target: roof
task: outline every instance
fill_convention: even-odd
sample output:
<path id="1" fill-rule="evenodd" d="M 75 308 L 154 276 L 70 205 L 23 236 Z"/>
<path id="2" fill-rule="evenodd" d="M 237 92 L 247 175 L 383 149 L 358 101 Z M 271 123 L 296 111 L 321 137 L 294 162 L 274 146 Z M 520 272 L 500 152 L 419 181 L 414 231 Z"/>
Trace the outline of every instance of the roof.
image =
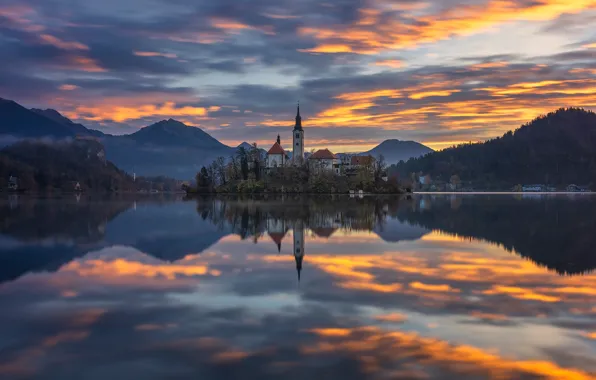
<path id="1" fill-rule="evenodd" d="M 282 241 L 285 236 L 285 233 L 273 233 L 269 232 L 268 234 L 277 246 L 279 252 L 281 249 L 281 245 Z"/>
<path id="2" fill-rule="evenodd" d="M 319 228 L 314 228 L 312 231 L 319 237 L 328 238 L 337 230 L 336 228 L 328 227 L 317 227 Z"/>
<path id="3" fill-rule="evenodd" d="M 311 159 L 335 159 L 338 157 L 337 156 L 327 149 L 323 149 L 317 151 L 308 158 Z"/>
<path id="4" fill-rule="evenodd" d="M 272 154 L 285 155 L 286 153 L 279 143 L 275 142 L 272 147 L 271 147 L 267 153 L 268 154 Z"/>

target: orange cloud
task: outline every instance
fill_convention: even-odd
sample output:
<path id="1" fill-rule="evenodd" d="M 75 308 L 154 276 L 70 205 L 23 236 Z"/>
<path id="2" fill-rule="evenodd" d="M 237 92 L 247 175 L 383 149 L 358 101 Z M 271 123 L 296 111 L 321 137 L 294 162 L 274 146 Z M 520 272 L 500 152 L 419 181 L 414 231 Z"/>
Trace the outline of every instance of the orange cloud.
<path id="1" fill-rule="evenodd" d="M 455 289 L 450 286 L 446 284 L 436 285 L 426 284 L 419 282 L 413 282 L 409 284 L 410 288 L 411 288 L 424 291 L 433 292 L 448 292 L 446 293 L 453 292 L 457 293 L 461 291 L 459 289 Z"/>
<path id="2" fill-rule="evenodd" d="M 316 329 L 310 330 L 321 340 L 309 345 L 303 345 L 300 350 L 304 355 L 319 355 L 329 353 L 369 358 L 365 361 L 367 367 L 373 374 L 380 375 L 388 373 L 395 375 L 395 363 L 405 364 L 399 373 L 402 378 L 427 378 L 439 370 L 448 377 L 459 378 L 470 376 L 491 379 L 528 378 L 584 380 L 593 379 L 592 374 L 573 368 L 564 368 L 553 362 L 538 360 L 519 360 L 501 356 L 467 345 L 455 345 L 439 339 L 422 337 L 416 333 L 399 331 L 386 331 L 370 327 L 350 329 L 341 336 L 335 336 L 330 339 L 323 333 L 328 329 Z M 412 358 L 425 358 L 418 360 Z"/>
<path id="3" fill-rule="evenodd" d="M 174 59 L 177 58 L 177 55 L 173 53 L 164 53 L 148 51 L 133 51 L 134 55 L 144 57 L 159 57 L 170 58 Z"/>
<path id="4" fill-rule="evenodd" d="M 595 6 L 593 0 L 547 0 L 529 5 L 510 0 L 490 0 L 488 4 L 476 5 L 460 5 L 435 14 L 426 14 L 417 16 L 413 14 L 406 15 L 410 22 L 406 22 L 401 18 L 394 16 L 397 15 L 385 1 L 378 1 L 376 9 L 360 9 L 360 16 L 353 24 L 346 26 L 337 25 L 320 27 L 306 26 L 299 29 L 299 34 L 312 37 L 319 42 L 315 47 L 301 51 L 309 52 L 375 54 L 381 51 L 408 48 L 421 44 L 435 42 L 455 36 L 469 35 L 509 21 L 542 21 L 551 20 L 564 13 L 577 13 Z M 330 49 L 329 46 L 341 46 L 341 49 Z M 330 41 L 334 41 L 334 45 L 330 45 Z"/>
<path id="5" fill-rule="evenodd" d="M 126 276 L 145 277 L 149 278 L 162 277 L 172 280 L 177 278 L 177 276 L 201 276 L 209 274 L 208 266 L 204 265 L 180 265 L 172 264 L 154 265 L 122 259 L 117 259 L 112 261 L 94 260 L 89 260 L 82 262 L 75 261 L 68 264 L 64 269 L 66 271 L 75 271 L 79 276 L 86 277 L 92 276 L 109 278 L 112 277 Z"/>
<path id="6" fill-rule="evenodd" d="M 12 6 L 6 6 L 0 7 L 0 15 L 16 25 L 18 29 L 29 32 L 40 32 L 46 29 L 44 26 L 36 24 L 32 19 L 36 16 L 36 11 L 32 8 L 28 6 L 24 5 L 14 5 Z"/>
<path id="7" fill-rule="evenodd" d="M 60 49 L 67 50 L 89 50 L 89 47 L 81 43 L 75 42 L 67 42 L 60 39 L 54 36 L 47 34 L 41 34 L 39 38 L 43 43 L 54 46 Z"/>
<path id="8" fill-rule="evenodd" d="M 324 44 L 314 48 L 306 49 L 297 49 L 301 52 L 318 53 L 352 53 L 353 51 L 351 47 L 347 45 L 339 44 Z"/>
<path id="9" fill-rule="evenodd" d="M 78 89 L 79 87 L 75 85 L 68 84 L 64 84 L 59 87 L 60 90 L 65 91 L 72 91 Z"/>
<path id="10" fill-rule="evenodd" d="M 404 315 L 399 313 L 393 313 L 389 314 L 384 314 L 375 316 L 375 320 L 383 322 L 400 323 L 404 322 L 407 320 L 407 316 Z"/>
<path id="11" fill-rule="evenodd" d="M 375 61 L 377 62 L 373 63 L 377 66 L 383 66 L 393 68 L 401 68 L 405 66 L 404 62 L 400 60 L 390 59 L 386 60 Z"/>
<path id="12" fill-rule="evenodd" d="M 167 102 L 162 105 L 153 105 L 153 104 L 134 106 L 119 106 L 115 104 L 107 104 L 103 106 L 79 106 L 73 111 L 65 112 L 70 118 L 99 121 L 112 120 L 112 121 L 121 122 L 147 117 L 203 117 L 207 116 L 209 112 L 217 111 L 220 107 L 193 107 L 191 106 L 177 107 L 175 102 Z"/>
<path id="13" fill-rule="evenodd" d="M 70 58 L 70 64 L 69 68 L 82 71 L 96 73 L 106 72 L 107 70 L 99 66 L 99 64 L 94 60 L 90 58 L 81 56 L 75 56 Z"/>
<path id="14" fill-rule="evenodd" d="M 450 96 L 451 94 L 460 92 L 460 90 L 445 90 L 441 91 L 432 91 L 415 93 L 408 96 L 412 99 L 417 99 L 415 100 L 422 99 L 428 97 L 443 97 Z"/>
<path id="15" fill-rule="evenodd" d="M 507 286 L 495 285 L 489 290 L 484 291 L 483 294 L 490 295 L 501 294 L 508 295 L 514 298 L 526 300 L 532 300 L 549 303 L 555 302 L 559 302 L 561 299 L 558 297 L 537 293 L 530 289 L 520 288 L 521 287 Z"/>

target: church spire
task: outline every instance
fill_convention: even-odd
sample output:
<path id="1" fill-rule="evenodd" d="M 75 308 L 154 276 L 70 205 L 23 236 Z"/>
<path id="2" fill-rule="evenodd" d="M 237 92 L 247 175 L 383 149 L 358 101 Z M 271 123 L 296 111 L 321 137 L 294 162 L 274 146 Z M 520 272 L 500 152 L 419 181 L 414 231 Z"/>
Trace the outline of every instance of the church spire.
<path id="1" fill-rule="evenodd" d="M 296 267 L 298 278 L 298 282 L 300 282 L 301 278 L 301 272 L 302 268 L 303 256 L 295 256 Z"/>
<path id="2" fill-rule="evenodd" d="M 296 121 L 295 125 L 294 130 L 302 130 L 301 118 L 300 111 L 299 103 L 298 101 L 297 110 Z"/>

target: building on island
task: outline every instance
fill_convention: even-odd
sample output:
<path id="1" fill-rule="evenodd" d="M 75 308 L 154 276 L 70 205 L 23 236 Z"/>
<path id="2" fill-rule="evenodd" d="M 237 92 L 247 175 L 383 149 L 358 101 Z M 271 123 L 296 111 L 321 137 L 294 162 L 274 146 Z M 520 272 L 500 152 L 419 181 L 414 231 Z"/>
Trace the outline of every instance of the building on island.
<path id="1" fill-rule="evenodd" d="M 375 160 L 372 156 L 363 156 L 343 154 L 341 156 L 335 154 L 328 149 L 321 149 L 310 155 L 307 161 L 311 170 L 320 171 L 330 171 L 337 175 L 348 175 L 355 174 L 356 170 L 361 167 L 371 167 Z M 279 134 L 276 141 L 271 147 L 267 153 L 266 162 L 266 169 L 268 170 L 289 165 L 300 165 L 305 162 L 305 138 L 299 104 L 298 103 L 294 127 L 292 131 L 292 153 L 291 158 L 286 150 L 282 146 Z"/>
<path id="2" fill-rule="evenodd" d="M 330 150 L 326 149 L 322 149 L 317 151 L 310 156 L 308 160 L 311 170 L 318 171 L 332 171 L 337 175 L 341 174 L 340 162 L 341 162 L 337 155 L 333 154 Z"/>
<path id="3" fill-rule="evenodd" d="M 289 161 L 289 157 L 285 151 L 281 146 L 280 136 L 278 134 L 277 140 L 269 150 L 267 154 L 266 164 L 267 168 L 271 168 L 282 167 L 286 165 Z"/>

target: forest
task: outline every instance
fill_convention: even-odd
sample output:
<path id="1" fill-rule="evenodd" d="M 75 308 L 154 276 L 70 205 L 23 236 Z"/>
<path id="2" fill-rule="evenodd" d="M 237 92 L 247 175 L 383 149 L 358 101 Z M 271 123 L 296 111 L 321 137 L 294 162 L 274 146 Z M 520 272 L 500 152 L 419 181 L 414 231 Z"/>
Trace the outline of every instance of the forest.
<path id="1" fill-rule="evenodd" d="M 7 191 L 11 177 L 16 178 L 18 191 L 31 193 L 60 191 L 65 192 L 83 191 L 96 192 L 125 192 L 176 191 L 181 189 L 181 182 L 166 177 L 146 178 L 140 177 L 136 178 L 118 168 L 112 163 L 106 160 L 103 145 L 96 139 L 88 138 L 86 139 L 71 139 L 56 141 L 23 141 L 0 150 L 0 191 Z"/>
<path id="2" fill-rule="evenodd" d="M 563 189 L 570 184 L 589 186 L 596 184 L 596 113 L 578 108 L 559 109 L 559 110 L 537 118 L 514 131 L 509 131 L 502 136 L 482 143 L 472 143 L 459 145 L 393 165 L 389 169 L 389 173 L 419 183 L 420 176 L 427 176 L 427 184 L 450 184 L 454 187 L 467 187 L 479 190 L 511 190 L 514 186 L 534 183 L 550 185 L 559 189 Z"/>

